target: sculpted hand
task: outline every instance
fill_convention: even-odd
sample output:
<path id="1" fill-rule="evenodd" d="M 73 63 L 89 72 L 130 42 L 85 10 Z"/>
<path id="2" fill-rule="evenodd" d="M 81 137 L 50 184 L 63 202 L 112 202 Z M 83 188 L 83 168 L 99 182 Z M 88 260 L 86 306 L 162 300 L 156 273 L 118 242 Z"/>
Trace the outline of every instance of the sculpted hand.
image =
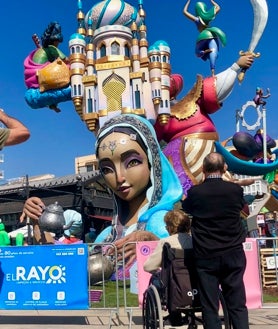
<path id="1" fill-rule="evenodd" d="M 20 222 L 24 221 L 25 217 L 29 217 L 29 218 L 34 220 L 38 220 L 42 213 L 45 207 L 45 206 L 41 199 L 37 197 L 31 197 L 26 200 L 26 201 L 23 208 L 23 211 L 20 217 Z"/>
<path id="2" fill-rule="evenodd" d="M 233 180 L 233 182 L 241 186 L 247 186 L 251 185 L 255 183 L 255 179 L 251 178 L 248 178 L 244 179 L 237 179 Z"/>
<path id="3" fill-rule="evenodd" d="M 112 254 L 116 248 L 117 251 L 118 259 L 116 260 L 121 261 L 123 260 L 123 255 L 124 253 L 125 261 L 125 266 L 128 267 L 135 261 L 136 257 L 136 242 L 141 241 L 151 241 L 158 240 L 157 235 L 156 237 L 153 233 L 146 231 L 136 231 L 131 233 L 119 240 L 115 241 L 114 246 L 115 244 L 115 249 L 111 248 L 110 250 L 110 254 Z"/>
<path id="4" fill-rule="evenodd" d="M 254 61 L 254 59 L 253 55 L 249 54 L 250 55 L 246 55 L 240 56 L 238 60 L 237 59 L 237 63 L 241 69 L 242 68 L 247 69 L 251 67 Z"/>

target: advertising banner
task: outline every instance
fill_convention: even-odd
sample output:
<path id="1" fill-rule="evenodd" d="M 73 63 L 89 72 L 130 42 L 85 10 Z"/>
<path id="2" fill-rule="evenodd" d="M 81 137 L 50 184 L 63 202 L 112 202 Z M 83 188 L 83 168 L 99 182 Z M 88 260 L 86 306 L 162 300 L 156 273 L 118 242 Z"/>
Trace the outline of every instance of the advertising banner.
<path id="1" fill-rule="evenodd" d="M 26 309 L 30 310 L 35 309 L 44 309 L 48 310 L 57 309 L 89 309 L 88 296 L 88 250 L 86 244 L 72 244 L 70 245 L 59 245 L 25 246 L 19 247 L 13 246 L 0 248 L 0 309 Z"/>

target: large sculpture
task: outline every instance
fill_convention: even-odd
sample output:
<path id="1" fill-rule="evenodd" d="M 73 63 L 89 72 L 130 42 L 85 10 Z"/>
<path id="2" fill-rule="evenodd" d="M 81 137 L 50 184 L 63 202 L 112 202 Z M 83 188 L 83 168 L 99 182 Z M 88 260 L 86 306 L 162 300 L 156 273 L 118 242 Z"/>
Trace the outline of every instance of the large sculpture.
<path id="1" fill-rule="evenodd" d="M 119 115 L 107 121 L 100 130 L 97 137 L 96 150 L 96 154 L 99 161 L 100 170 L 108 187 L 111 189 L 114 195 L 115 207 L 115 214 L 112 226 L 103 231 L 96 241 L 113 241 L 135 231 L 138 241 L 142 240 L 145 235 L 144 231 L 151 232 L 158 238 L 164 237 L 168 235 L 163 219 L 166 212 L 174 207 L 174 204 L 180 200 L 182 196 L 182 190 L 178 179 L 172 167 L 162 152 L 155 135 L 155 131 L 149 121 L 136 115 Z"/>
<path id="2" fill-rule="evenodd" d="M 187 190 L 193 185 L 201 181 L 202 177 L 201 165 L 203 157 L 211 151 L 216 150 L 224 155 L 230 170 L 235 173 L 254 176 L 267 173 L 278 166 L 277 152 L 275 150 L 276 157 L 276 161 L 270 164 L 261 164 L 245 161 L 235 157 L 222 146 L 218 139 L 217 131 L 209 115 L 220 109 L 224 101 L 229 95 L 236 81 L 236 76 L 241 83 L 245 73 L 251 65 L 254 58 L 261 54 L 254 52 L 266 25 L 268 14 L 268 9 L 265 0 L 251 0 L 254 11 L 254 25 L 250 44 L 246 52 L 240 51 L 241 58 L 228 69 L 212 77 L 204 79 L 200 76 L 197 77 L 197 81 L 191 91 L 179 101 L 174 103 L 171 107 L 171 114 L 167 124 L 163 125 L 156 124 L 155 127 L 159 140 L 166 140 L 166 146 L 164 152 L 172 163 L 181 181 L 185 196 Z M 184 12 L 190 17 L 187 10 L 190 2 L 189 0 L 185 6 Z M 202 4 L 198 3 L 197 7 Z"/>
<path id="3" fill-rule="evenodd" d="M 198 57 L 205 61 L 209 60 L 210 64 L 210 68 L 213 76 L 214 75 L 215 69 L 216 60 L 218 56 L 220 42 L 224 47 L 226 44 L 226 35 L 222 30 L 217 27 L 211 27 L 210 22 L 215 19 L 216 15 L 220 12 L 220 7 L 215 1 L 211 0 L 213 6 L 208 10 L 204 2 L 197 2 L 195 6 L 195 15 L 191 14 L 188 10 L 191 0 L 188 0 L 185 5 L 184 10 L 184 15 L 195 23 L 199 33 L 198 37 L 196 41 L 196 45 L 195 52 Z"/>
<path id="4" fill-rule="evenodd" d="M 254 10 L 254 25 L 251 42 L 247 52 L 241 54 L 240 58 L 226 70 L 206 78 L 198 75 L 197 80 L 191 91 L 180 100 L 175 100 L 171 98 L 173 89 L 180 90 L 182 83 L 182 76 L 171 74 L 170 57 L 171 53 L 169 45 L 163 40 L 159 40 L 149 46 L 148 42 L 144 8 L 142 0 L 138 1 L 138 8 L 122 0 L 104 1 L 96 2 L 85 14 L 82 0 L 77 0 L 77 31 L 70 36 L 68 61 L 70 77 L 70 85 L 64 89 L 70 97 L 78 114 L 92 132 L 96 134 L 106 121 L 121 114 L 133 114 L 144 117 L 154 125 L 158 139 L 166 144 L 164 151 L 172 164 L 182 184 L 185 196 L 189 186 L 197 183 L 202 179 L 201 166 L 203 157 L 215 148 L 225 155 L 225 150 L 218 141 L 218 134 L 210 115 L 219 110 L 223 105 L 224 101 L 231 93 L 237 77 L 252 65 L 254 59 L 258 54 L 253 53 L 264 29 L 267 19 L 267 8 L 265 0 L 251 0 Z M 205 34 L 214 33 L 215 29 L 206 31 L 210 22 L 220 9 L 217 3 L 212 1 L 213 7 L 207 11 L 203 3 L 198 3 L 198 19 L 206 20 Z M 250 174 L 248 161 L 242 167 L 246 175 Z M 190 18 L 188 8 L 190 1 L 186 1 L 184 13 Z M 55 100 L 47 105 L 55 108 Z M 203 38 L 203 42 L 209 42 L 212 38 Z M 40 100 L 46 94 L 40 92 Z M 220 37 L 220 32 L 212 37 Z M 214 52 L 208 50 L 207 55 Z"/>
<path id="5" fill-rule="evenodd" d="M 171 75 L 170 56 L 170 47 L 165 41 L 159 40 L 148 46 L 147 31 L 143 1 L 139 1 L 138 9 L 121 0 L 97 2 L 85 15 L 82 6 L 82 1 L 78 1 L 78 25 L 77 32 L 72 35 L 69 43 L 70 49 L 69 61 L 70 65 L 72 97 L 76 111 L 92 132 L 97 133 L 98 129 L 109 119 L 120 114 L 134 114 L 145 117 L 154 125 L 159 140 L 166 142 L 165 153 L 174 167 L 182 184 L 185 196 L 189 186 L 197 183 L 202 179 L 201 166 L 203 156 L 215 149 L 215 144 L 218 140 L 217 130 L 212 121 L 210 115 L 221 108 L 224 100 L 228 97 L 233 88 L 238 75 L 250 67 L 256 54 L 251 51 L 244 54 L 226 70 L 205 79 L 198 75 L 196 83 L 190 92 L 179 101 L 172 99 L 172 86 L 178 79 L 178 90 L 181 85 L 181 75 Z M 214 14 L 219 10 L 218 5 L 212 1 Z M 250 50 L 254 50 L 256 45 L 253 41 Z"/>
<path id="6" fill-rule="evenodd" d="M 237 75 L 242 68 L 250 67 L 253 61 L 253 55 L 248 55 L 239 57 L 238 61 L 226 70 L 212 77 L 203 78 L 199 75 L 195 84 L 189 93 L 180 100 L 171 106 L 171 114 L 168 123 L 162 126 L 158 123 L 154 124 L 159 141 L 163 140 L 167 143 L 164 152 L 172 164 L 179 177 L 182 184 L 185 196 L 188 189 L 202 180 L 202 162 L 204 157 L 209 153 L 215 149 L 215 142 L 219 140 L 216 127 L 209 116 L 221 108 L 223 102 L 231 92 L 235 82 L 237 81 Z"/>
<path id="7" fill-rule="evenodd" d="M 58 48 L 59 43 L 63 41 L 63 37 L 60 24 L 56 22 L 51 22 L 44 32 L 41 38 L 42 44 L 40 44 L 40 41 L 37 35 L 33 35 L 33 39 L 36 45 L 36 49 L 29 54 L 24 61 L 24 76 L 27 89 L 25 95 L 25 99 L 28 105 L 33 109 L 48 107 L 56 112 L 61 112 L 58 107 L 58 103 L 71 100 L 71 90 L 69 84 L 69 69 L 67 65 L 67 57 Z"/>
<path id="8" fill-rule="evenodd" d="M 96 154 L 99 161 L 99 168 L 106 184 L 112 192 L 115 204 L 112 225 L 103 230 L 96 239 L 94 243 L 114 243 L 115 249 L 110 249 L 110 253 L 114 254 L 117 249 L 118 261 L 122 261 L 124 253 L 126 269 L 134 262 L 136 253 L 134 241 L 147 241 L 160 239 L 169 235 L 165 227 L 164 217 L 168 210 L 172 210 L 175 204 L 181 200 L 183 191 L 177 176 L 167 159 L 162 152 L 155 135 L 155 131 L 149 121 L 136 115 L 118 115 L 105 123 L 98 133 L 96 145 Z M 121 270 L 117 273 L 121 278 Z M 130 274 L 126 273 L 126 278 Z"/>

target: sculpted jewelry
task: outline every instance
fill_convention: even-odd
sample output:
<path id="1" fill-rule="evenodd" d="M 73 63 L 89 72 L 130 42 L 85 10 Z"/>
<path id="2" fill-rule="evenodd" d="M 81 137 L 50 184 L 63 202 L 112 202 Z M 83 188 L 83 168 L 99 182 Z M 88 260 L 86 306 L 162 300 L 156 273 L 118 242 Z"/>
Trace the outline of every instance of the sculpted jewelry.
<path id="1" fill-rule="evenodd" d="M 100 149 L 104 151 L 107 149 L 109 149 L 113 155 L 114 152 L 118 144 L 124 145 L 129 141 L 136 141 L 136 134 L 129 134 L 131 135 L 127 135 L 131 138 L 121 138 L 119 141 L 115 140 L 108 141 L 107 143 L 104 143 L 99 146 Z"/>

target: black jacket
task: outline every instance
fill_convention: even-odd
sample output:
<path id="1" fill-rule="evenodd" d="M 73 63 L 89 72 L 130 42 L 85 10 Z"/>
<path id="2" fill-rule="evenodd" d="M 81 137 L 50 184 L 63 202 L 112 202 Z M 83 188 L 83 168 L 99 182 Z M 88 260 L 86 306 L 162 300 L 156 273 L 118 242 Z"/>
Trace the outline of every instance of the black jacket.
<path id="1" fill-rule="evenodd" d="M 240 217 L 240 212 L 244 206 L 245 202 L 243 196 L 243 189 L 238 185 L 234 183 L 225 181 L 220 178 L 207 178 L 202 184 L 194 186 L 188 191 L 187 198 L 183 201 L 182 206 L 185 211 L 193 216 L 192 223 L 192 231 L 193 245 L 195 256 L 203 258 L 213 257 L 230 251 L 236 248 L 241 248 L 246 236 L 242 221 Z"/>

